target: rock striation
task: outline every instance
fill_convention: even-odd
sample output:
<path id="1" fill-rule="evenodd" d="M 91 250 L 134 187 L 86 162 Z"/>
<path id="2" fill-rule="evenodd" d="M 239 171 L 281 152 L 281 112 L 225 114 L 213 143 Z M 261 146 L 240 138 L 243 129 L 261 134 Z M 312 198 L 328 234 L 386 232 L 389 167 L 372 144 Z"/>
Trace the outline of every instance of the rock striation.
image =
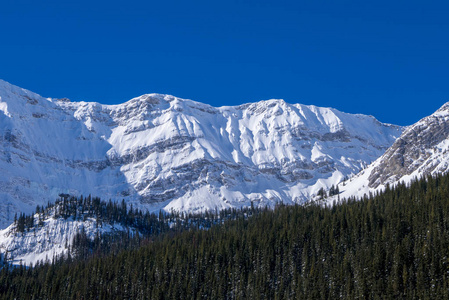
<path id="1" fill-rule="evenodd" d="M 56 199 L 60 193 L 98 196 L 104 199 L 125 200 L 137 207 L 150 210 L 178 210 L 194 212 L 250 205 L 272 206 L 279 202 L 290 203 L 302 203 L 317 193 L 320 188 L 327 188 L 358 172 L 385 152 L 402 133 L 403 127 L 381 123 L 371 116 L 344 113 L 335 109 L 287 103 L 282 100 L 270 100 L 236 106 L 217 107 L 168 95 L 146 94 L 119 105 L 113 105 L 46 98 L 0 80 L 0 184 L 0 227 L 4 228 L 11 222 L 17 212 L 31 212 L 35 207 Z M 406 169 L 412 162 L 403 163 Z"/>

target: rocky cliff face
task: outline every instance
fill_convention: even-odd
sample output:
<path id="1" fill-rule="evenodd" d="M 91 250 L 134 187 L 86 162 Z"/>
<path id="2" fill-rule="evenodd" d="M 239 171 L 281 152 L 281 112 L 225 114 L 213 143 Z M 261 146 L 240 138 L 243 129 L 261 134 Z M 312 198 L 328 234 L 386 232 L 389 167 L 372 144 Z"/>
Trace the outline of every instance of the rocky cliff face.
<path id="1" fill-rule="evenodd" d="M 441 162 L 446 161 L 445 155 L 447 152 L 447 141 L 449 137 L 449 105 L 447 102 L 435 113 L 421 120 L 417 123 L 409 127 L 404 133 L 387 151 L 374 169 L 369 178 L 369 187 L 376 188 L 383 183 L 396 181 L 407 175 L 413 174 L 422 176 L 436 172 L 444 172 L 447 168 L 446 164 Z"/>
<path id="2" fill-rule="evenodd" d="M 343 185 L 339 190 L 343 190 L 341 197 L 351 196 L 352 195 L 363 196 L 363 194 L 384 188 L 386 184 L 394 184 L 400 181 L 407 183 L 416 178 L 419 178 L 426 175 L 447 172 L 449 164 L 449 103 L 446 103 L 438 110 L 433 114 L 408 127 L 404 132 L 383 155 L 365 170 Z"/>
<path id="3" fill-rule="evenodd" d="M 45 98 L 0 80 L 0 226 L 5 227 L 18 211 L 30 212 L 36 205 L 53 201 L 59 193 L 88 194 L 118 200 L 123 198 L 141 208 L 152 210 L 167 209 L 194 211 L 254 204 L 262 206 L 273 205 L 277 202 L 300 203 L 323 187 L 328 187 L 355 173 L 381 155 L 403 131 L 401 127 L 381 123 L 370 116 L 345 114 L 334 109 L 286 103 L 282 100 L 271 100 L 231 107 L 214 108 L 208 105 L 167 95 L 151 94 L 141 96 L 119 105 L 102 105 L 97 103 L 71 102 L 66 99 Z"/>

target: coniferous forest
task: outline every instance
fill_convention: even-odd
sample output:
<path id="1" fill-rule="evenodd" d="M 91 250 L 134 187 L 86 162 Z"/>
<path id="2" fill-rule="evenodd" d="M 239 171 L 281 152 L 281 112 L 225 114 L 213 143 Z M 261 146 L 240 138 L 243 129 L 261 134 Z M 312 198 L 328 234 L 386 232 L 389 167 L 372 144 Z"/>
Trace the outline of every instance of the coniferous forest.
<path id="1" fill-rule="evenodd" d="M 137 247 L 106 253 L 99 251 L 87 256 L 62 258 L 50 263 L 41 263 L 31 268 L 5 266 L 0 272 L 0 299 L 338 299 L 449 299 L 449 175 L 441 175 L 416 181 L 409 186 L 401 184 L 380 194 L 367 196 L 363 199 L 350 199 L 331 206 L 312 204 L 305 206 L 279 206 L 272 210 L 259 210 L 250 217 L 245 214 L 238 214 L 232 219 L 212 225 L 206 229 L 200 226 L 192 227 L 177 231 L 163 230 L 157 236 L 149 235 Z"/>

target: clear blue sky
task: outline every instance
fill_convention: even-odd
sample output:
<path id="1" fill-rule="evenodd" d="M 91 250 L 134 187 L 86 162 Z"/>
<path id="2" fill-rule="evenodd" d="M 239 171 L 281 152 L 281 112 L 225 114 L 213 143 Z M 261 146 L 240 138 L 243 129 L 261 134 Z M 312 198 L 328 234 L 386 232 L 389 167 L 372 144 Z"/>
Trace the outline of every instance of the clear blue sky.
<path id="1" fill-rule="evenodd" d="M 66 1 L 4 0 L 0 5 L 0 78 L 48 97 L 67 97 L 77 101 L 95 101 L 108 104 L 120 103 L 142 94 L 151 92 L 164 93 L 207 103 L 216 106 L 233 105 L 273 98 L 283 98 L 288 102 L 334 107 L 344 112 L 371 114 L 381 121 L 403 125 L 408 125 L 433 112 L 449 99 L 449 1 L 210 1 Z"/>

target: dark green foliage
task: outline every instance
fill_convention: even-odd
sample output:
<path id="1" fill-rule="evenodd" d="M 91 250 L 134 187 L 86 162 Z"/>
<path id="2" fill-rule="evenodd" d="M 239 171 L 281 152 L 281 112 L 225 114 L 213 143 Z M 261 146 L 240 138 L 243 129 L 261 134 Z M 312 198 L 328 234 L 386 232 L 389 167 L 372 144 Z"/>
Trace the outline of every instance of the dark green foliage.
<path id="1" fill-rule="evenodd" d="M 327 197 L 326 190 L 325 192 L 324 188 L 320 188 L 320 189 L 317 194 L 319 197 L 320 195 L 320 199 L 323 199 Z"/>
<path id="2" fill-rule="evenodd" d="M 121 251 L 115 255 L 94 255 L 87 259 L 68 259 L 27 269 L 21 267 L 0 271 L 0 294 L 2 299 L 116 299 L 366 299 L 449 299 L 449 175 L 414 182 L 409 188 L 402 184 L 379 195 L 370 195 L 359 201 L 352 199 L 331 207 L 309 206 L 280 206 L 273 210 L 263 210 L 248 219 L 243 215 L 207 230 L 193 230 L 167 233 L 151 240 L 138 249 Z"/>
<path id="3" fill-rule="evenodd" d="M 338 185 L 336 188 L 333 184 L 329 190 L 329 196 L 331 196 L 338 195 L 339 193 L 339 189 Z"/>
<path id="4" fill-rule="evenodd" d="M 104 202 L 99 198 L 89 196 L 85 198 L 82 196 L 78 198 L 67 194 L 59 194 L 60 198 L 53 203 L 45 207 L 37 206 L 35 214 L 28 216 L 22 213 L 14 222 L 16 232 L 23 233 L 44 225 L 44 220 L 51 217 L 64 219 L 68 222 L 76 220 L 96 220 L 96 226 L 100 227 L 107 223 L 121 226 L 126 229 L 96 236 L 93 240 L 89 239 L 83 227 L 75 236 L 71 244 L 70 255 L 77 259 L 86 259 L 91 256 L 98 255 L 113 254 L 125 249 L 131 249 L 139 247 L 142 243 L 159 235 L 165 233 L 175 234 L 186 230 L 199 229 L 207 229 L 216 224 L 240 217 L 246 218 L 258 212 L 256 208 L 227 209 L 219 212 L 206 212 L 202 214 L 172 212 L 167 214 L 160 211 L 158 215 L 151 213 L 128 207 L 124 200 L 119 203 L 110 201 Z M 48 259 L 60 259 L 56 257 Z"/>

